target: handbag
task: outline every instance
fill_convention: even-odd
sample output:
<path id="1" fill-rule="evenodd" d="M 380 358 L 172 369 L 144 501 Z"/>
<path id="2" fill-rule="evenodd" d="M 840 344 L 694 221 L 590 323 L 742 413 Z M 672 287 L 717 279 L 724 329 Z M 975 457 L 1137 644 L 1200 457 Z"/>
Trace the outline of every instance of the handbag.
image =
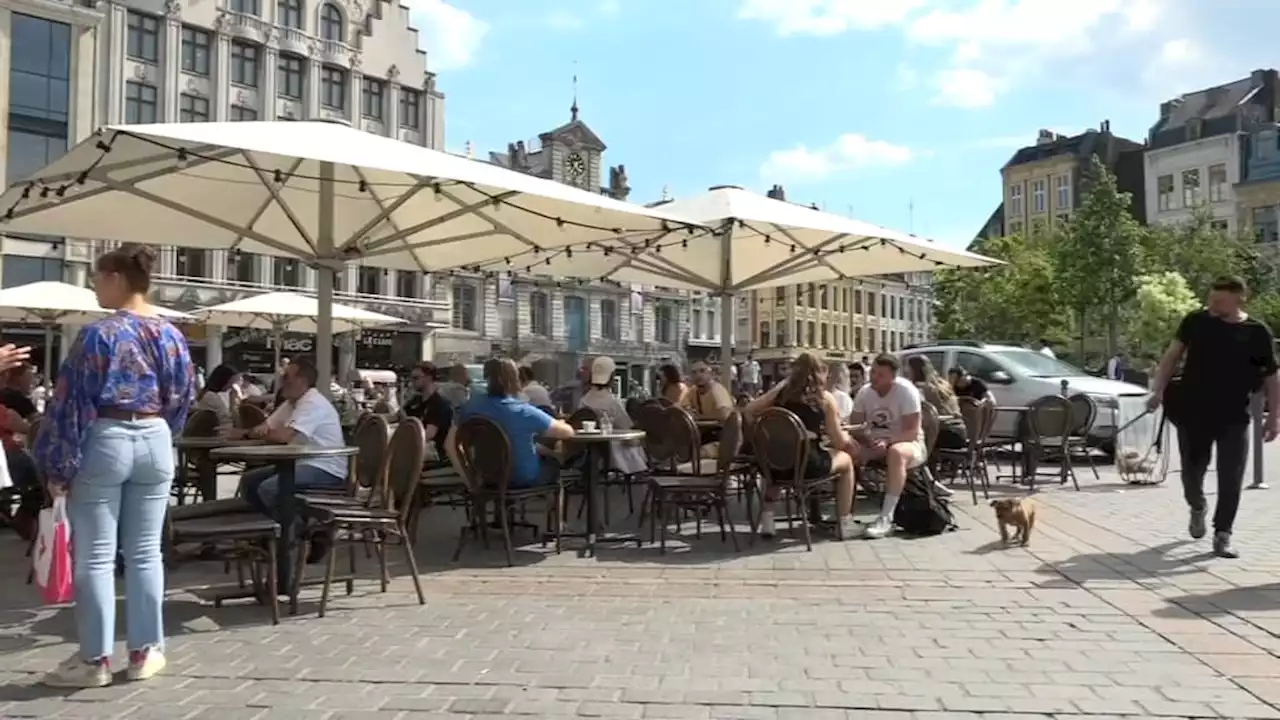
<path id="1" fill-rule="evenodd" d="M 1171 379 L 1166 387 L 1161 399 L 1165 418 L 1176 427 L 1181 426 L 1187 418 L 1187 392 L 1181 375 Z"/>
<path id="2" fill-rule="evenodd" d="M 70 524 L 67 518 L 65 496 L 54 497 L 52 506 L 41 511 L 39 517 L 38 530 L 33 553 L 33 578 L 36 585 L 40 588 L 44 602 L 51 604 L 62 604 L 71 602 L 74 598 Z"/>

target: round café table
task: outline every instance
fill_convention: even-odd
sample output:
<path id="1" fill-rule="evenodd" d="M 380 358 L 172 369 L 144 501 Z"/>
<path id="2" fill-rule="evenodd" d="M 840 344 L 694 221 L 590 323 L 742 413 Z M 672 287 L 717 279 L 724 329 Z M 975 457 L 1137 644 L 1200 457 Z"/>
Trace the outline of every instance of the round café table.
<path id="1" fill-rule="evenodd" d="M 359 448 L 354 446 L 334 447 L 320 447 L 298 444 L 258 444 L 249 446 L 223 447 L 210 450 L 210 457 L 216 461 L 241 461 L 275 465 L 278 479 L 275 514 L 275 518 L 284 532 L 284 541 L 278 544 L 277 551 L 278 588 L 285 593 L 292 587 L 290 575 L 292 568 L 290 554 L 293 538 L 291 531 L 296 514 L 296 465 L 298 461 L 320 458 L 349 457 L 358 454 Z"/>
<path id="2" fill-rule="evenodd" d="M 583 478 L 587 500 L 587 519 L 585 537 L 585 545 L 580 555 L 584 557 L 594 557 L 596 542 L 635 542 L 635 535 L 606 535 L 603 528 L 599 527 L 598 494 L 597 488 L 599 468 L 608 462 L 610 443 L 617 441 L 631 441 L 643 439 L 646 432 L 637 429 L 587 433 L 580 430 L 572 437 L 561 441 L 567 444 L 582 445 L 585 455 L 584 459 Z"/>
<path id="3" fill-rule="evenodd" d="M 263 440 L 243 438 L 231 439 L 218 436 L 195 437 L 181 436 L 173 439 L 173 447 L 177 453 L 178 483 L 180 490 L 177 496 L 177 505 L 184 505 L 185 495 L 181 490 L 186 485 L 187 461 L 188 457 L 195 458 L 197 465 L 197 473 L 196 488 L 204 502 L 217 499 L 217 481 L 216 464 L 209 457 L 210 451 L 221 448 L 232 447 L 243 447 L 265 444 Z"/>

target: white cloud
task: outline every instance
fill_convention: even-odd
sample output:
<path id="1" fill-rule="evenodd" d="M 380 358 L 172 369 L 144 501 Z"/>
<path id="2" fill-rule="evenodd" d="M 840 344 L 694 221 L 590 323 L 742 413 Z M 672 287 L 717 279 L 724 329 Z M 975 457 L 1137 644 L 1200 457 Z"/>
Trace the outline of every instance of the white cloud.
<path id="1" fill-rule="evenodd" d="M 868 0 L 740 0 L 739 18 L 771 23 L 780 35 L 832 36 L 852 31 L 894 28 L 919 48 L 944 52 L 947 60 L 931 79 L 940 103 L 971 109 L 990 105 L 1024 78 L 1040 75 L 1051 61 L 1096 56 L 1101 48 L 1112 49 L 1131 42 L 1136 33 L 1148 33 L 1161 26 L 1167 11 L 1187 0 L 1076 0 L 1072 2 L 1045 0 L 907 0 L 882 4 Z"/>
<path id="2" fill-rule="evenodd" d="M 890 2 L 879 0 L 744 0 L 737 15 L 742 19 L 761 21 L 775 25 L 777 33 L 784 36 L 800 34 L 826 36 L 837 35 L 850 30 L 872 30 L 901 23 L 915 10 L 927 4 L 927 0 L 897 0 Z"/>
<path id="3" fill-rule="evenodd" d="M 881 140 L 872 140 L 861 134 L 848 133 L 840 136 L 831 144 L 824 147 L 812 149 L 802 144 L 790 149 L 771 152 L 760 168 L 761 177 L 769 181 L 815 181 L 840 173 L 865 169 L 899 166 L 908 163 L 918 155 L 912 149 Z"/>
<path id="4" fill-rule="evenodd" d="M 601 14 L 607 16 L 613 16 L 619 14 L 621 11 L 621 4 L 620 0 L 602 0 L 598 9 Z"/>
<path id="5" fill-rule="evenodd" d="M 490 28 L 488 23 L 461 9 L 440 0 L 408 0 L 413 25 L 418 29 L 423 47 L 428 54 L 429 69 L 433 71 L 449 70 L 464 67 L 472 62 Z"/>

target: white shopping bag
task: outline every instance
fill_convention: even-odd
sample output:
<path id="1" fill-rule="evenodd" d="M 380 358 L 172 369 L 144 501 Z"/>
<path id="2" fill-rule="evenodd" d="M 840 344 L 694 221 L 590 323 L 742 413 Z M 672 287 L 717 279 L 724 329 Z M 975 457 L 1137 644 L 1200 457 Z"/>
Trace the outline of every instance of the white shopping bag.
<path id="1" fill-rule="evenodd" d="M 0 490 L 11 488 L 14 484 L 12 480 L 7 462 L 7 458 L 6 453 L 0 451 Z"/>

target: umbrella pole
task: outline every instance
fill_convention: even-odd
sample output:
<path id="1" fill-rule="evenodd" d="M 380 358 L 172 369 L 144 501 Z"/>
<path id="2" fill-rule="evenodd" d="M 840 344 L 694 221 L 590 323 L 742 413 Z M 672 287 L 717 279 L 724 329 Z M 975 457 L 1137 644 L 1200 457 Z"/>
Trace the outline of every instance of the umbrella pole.
<path id="1" fill-rule="evenodd" d="M 317 259 L 317 295 L 318 305 L 316 343 L 317 353 L 318 387 L 325 396 L 332 399 L 333 353 L 333 339 L 332 308 L 334 297 L 334 267 L 332 263 L 334 251 L 335 193 L 335 168 L 333 163 L 323 161 L 319 166 L 319 186 L 318 221 L 316 241 Z"/>
<path id="2" fill-rule="evenodd" d="M 722 272 L 720 300 L 721 304 L 721 359 L 720 378 L 722 384 L 732 396 L 734 391 L 732 378 L 733 356 L 733 333 L 735 325 L 734 310 L 734 296 L 728 289 L 732 281 L 732 257 L 731 259 L 733 220 L 728 220 L 720 231 L 720 241 L 722 245 Z"/>
<path id="3" fill-rule="evenodd" d="M 277 324 L 272 328 L 273 336 L 273 349 L 274 353 L 273 364 L 273 373 L 279 373 L 281 365 L 282 347 L 284 334 L 283 327 Z"/>
<path id="4" fill-rule="evenodd" d="M 53 379 L 53 360 L 54 356 L 53 351 L 54 325 L 46 323 L 44 327 L 44 367 L 42 371 L 46 381 Z"/>

